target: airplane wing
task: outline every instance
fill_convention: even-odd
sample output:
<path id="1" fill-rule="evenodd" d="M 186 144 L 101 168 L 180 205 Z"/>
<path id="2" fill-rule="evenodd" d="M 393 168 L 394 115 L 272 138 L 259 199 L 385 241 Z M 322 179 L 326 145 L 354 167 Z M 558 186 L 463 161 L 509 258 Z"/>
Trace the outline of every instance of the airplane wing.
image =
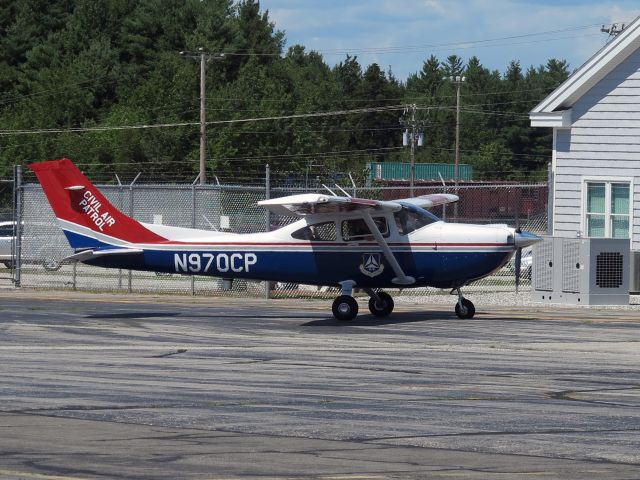
<path id="1" fill-rule="evenodd" d="M 450 194 L 430 194 L 416 197 L 402 199 L 396 200 L 396 202 L 407 203 L 426 209 L 445 204 L 457 202 L 460 198 L 456 195 Z"/>
<path id="2" fill-rule="evenodd" d="M 301 194 L 260 201 L 257 204 L 263 206 L 273 213 L 286 216 L 303 216 L 311 214 L 330 214 L 343 213 L 357 211 L 395 212 L 402 208 L 401 204 L 394 201 L 384 201 L 318 194 Z"/>
<path id="3" fill-rule="evenodd" d="M 459 196 L 450 194 L 435 194 L 390 201 L 385 201 L 318 194 L 300 194 L 260 201 L 258 205 L 263 206 L 275 214 L 287 216 L 303 216 L 311 214 L 334 214 L 358 211 L 393 212 L 400 210 L 403 202 L 423 208 L 431 208 L 435 206 L 459 201 Z"/>

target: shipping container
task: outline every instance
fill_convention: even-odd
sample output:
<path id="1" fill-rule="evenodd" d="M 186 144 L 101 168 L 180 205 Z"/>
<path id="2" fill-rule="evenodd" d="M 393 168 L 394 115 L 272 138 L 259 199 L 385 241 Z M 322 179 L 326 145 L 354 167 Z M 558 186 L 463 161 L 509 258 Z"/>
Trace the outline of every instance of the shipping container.
<path id="1" fill-rule="evenodd" d="M 386 162 L 368 163 L 369 175 L 369 179 L 376 181 L 401 180 L 410 180 L 410 163 Z M 453 180 L 455 173 L 455 165 L 442 163 L 415 163 L 415 180 L 440 180 L 440 175 L 446 181 Z M 467 164 L 459 164 L 459 180 L 473 180 L 473 169 L 471 165 Z"/>

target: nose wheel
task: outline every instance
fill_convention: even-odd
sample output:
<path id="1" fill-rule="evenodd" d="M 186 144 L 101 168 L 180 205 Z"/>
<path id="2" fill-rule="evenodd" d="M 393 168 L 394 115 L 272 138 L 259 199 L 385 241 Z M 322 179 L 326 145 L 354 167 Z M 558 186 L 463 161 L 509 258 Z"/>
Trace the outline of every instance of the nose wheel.
<path id="1" fill-rule="evenodd" d="M 455 312 L 457 316 L 461 319 L 468 319 L 472 318 L 475 314 L 475 307 L 473 303 L 469 300 L 464 297 L 460 288 L 456 288 L 459 299 L 455 306 Z"/>

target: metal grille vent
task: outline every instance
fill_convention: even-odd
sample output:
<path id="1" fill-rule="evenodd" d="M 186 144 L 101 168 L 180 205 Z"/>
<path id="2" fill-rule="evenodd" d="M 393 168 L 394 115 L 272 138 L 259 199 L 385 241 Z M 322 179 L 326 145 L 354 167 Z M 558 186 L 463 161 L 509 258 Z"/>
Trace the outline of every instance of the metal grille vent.
<path id="1" fill-rule="evenodd" d="M 596 258 L 596 285 L 601 288 L 619 288 L 623 283 L 623 255 L 618 252 L 600 252 Z"/>
<path id="2" fill-rule="evenodd" d="M 546 240 L 534 246 L 533 260 L 535 264 L 535 270 L 534 285 L 537 290 L 542 290 L 553 291 L 553 271 L 552 267 L 553 257 L 553 243 L 552 239 L 544 239 Z"/>
<path id="3" fill-rule="evenodd" d="M 571 293 L 579 293 L 579 279 L 580 245 L 580 241 L 567 240 L 563 243 L 562 288 L 564 292 Z"/>

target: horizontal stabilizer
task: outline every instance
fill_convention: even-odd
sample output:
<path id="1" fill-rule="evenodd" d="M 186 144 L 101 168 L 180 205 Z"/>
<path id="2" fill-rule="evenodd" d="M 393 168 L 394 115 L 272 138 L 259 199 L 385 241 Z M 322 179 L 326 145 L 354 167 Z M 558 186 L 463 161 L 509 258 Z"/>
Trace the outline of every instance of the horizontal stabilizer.
<path id="1" fill-rule="evenodd" d="M 126 256 L 143 253 L 143 249 L 123 248 L 105 248 L 103 249 L 98 249 L 84 250 L 68 257 L 64 258 L 61 262 L 83 262 L 89 260 L 107 256 Z"/>

